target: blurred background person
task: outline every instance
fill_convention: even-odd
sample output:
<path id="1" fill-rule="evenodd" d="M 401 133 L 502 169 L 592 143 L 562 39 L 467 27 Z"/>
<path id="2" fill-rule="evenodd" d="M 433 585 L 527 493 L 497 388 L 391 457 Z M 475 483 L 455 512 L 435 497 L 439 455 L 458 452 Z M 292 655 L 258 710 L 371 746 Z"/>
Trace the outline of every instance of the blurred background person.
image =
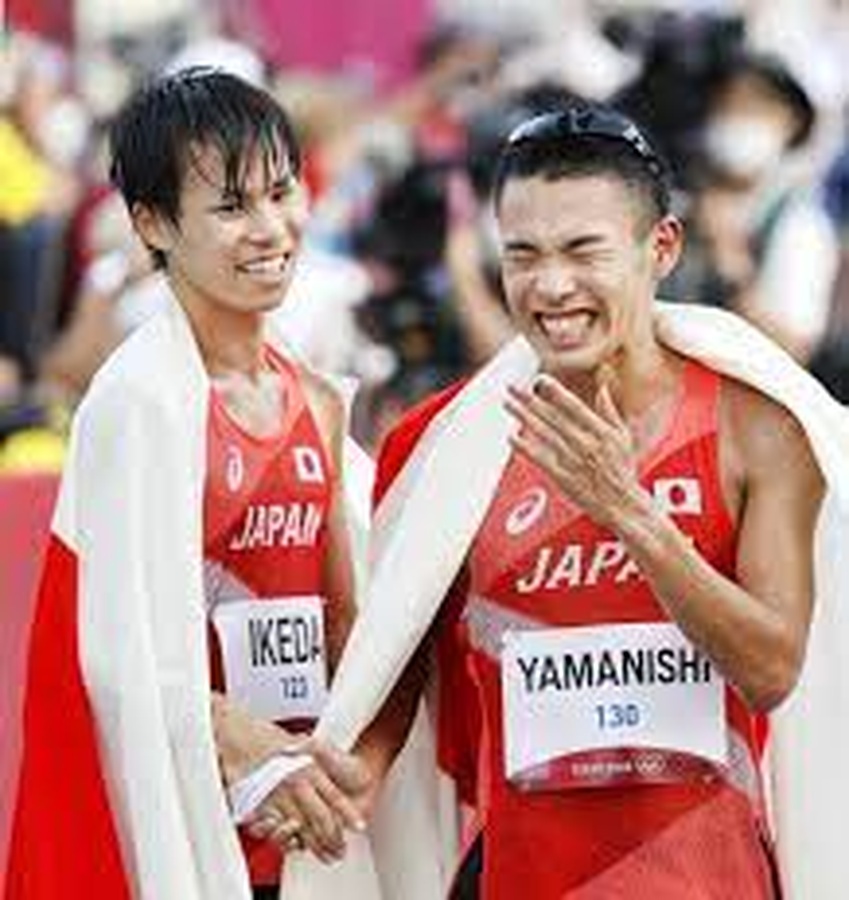
<path id="1" fill-rule="evenodd" d="M 699 141 L 687 166 L 690 191 L 687 214 L 692 236 L 681 273 L 669 292 L 684 299 L 727 306 L 750 318 L 805 363 L 825 333 L 839 255 L 839 236 L 826 211 L 823 194 L 809 168 L 795 166 L 816 125 L 816 111 L 809 95 L 787 67 L 775 59 L 740 50 L 711 90 Z"/>
<path id="2" fill-rule="evenodd" d="M 73 190 L 39 189 L 61 208 L 59 234 L 39 278 L 23 278 L 29 292 L 47 278 L 49 301 L 4 301 L 0 371 L 0 403 L 73 404 L 111 347 L 162 303 L 158 279 L 133 252 L 122 212 L 105 186 L 98 149 L 102 126 L 129 88 L 158 72 L 198 63 L 216 64 L 272 89 L 292 111 L 303 142 L 313 215 L 292 296 L 279 315 L 297 347 L 319 365 L 358 377 L 362 385 L 354 419 L 358 435 L 371 445 L 399 411 L 435 387 L 448 384 L 488 357 L 510 333 L 494 261 L 487 178 L 493 149 L 517 120 L 577 96 L 614 102 L 644 125 L 667 154 L 676 176 L 676 203 L 692 234 L 685 265 L 665 292 L 672 298 L 734 307 L 768 330 L 803 360 L 810 359 L 829 333 L 842 236 L 825 202 L 824 175 L 840 152 L 848 79 L 838 63 L 849 42 L 846 3 L 643 2 L 639 0 L 543 0 L 539 3 L 415 0 L 389 6 L 384 0 L 362 0 L 341 12 L 328 2 L 170 0 L 116 11 L 99 0 L 76 0 L 74 15 L 53 23 L 47 2 L 11 15 L 11 45 L 33 41 L 23 27 L 42 29 L 38 42 L 55 50 L 52 126 L 61 161 L 26 142 L 41 169 L 70 182 Z M 25 256 L 0 249 L 0 266 L 16 266 Z"/>

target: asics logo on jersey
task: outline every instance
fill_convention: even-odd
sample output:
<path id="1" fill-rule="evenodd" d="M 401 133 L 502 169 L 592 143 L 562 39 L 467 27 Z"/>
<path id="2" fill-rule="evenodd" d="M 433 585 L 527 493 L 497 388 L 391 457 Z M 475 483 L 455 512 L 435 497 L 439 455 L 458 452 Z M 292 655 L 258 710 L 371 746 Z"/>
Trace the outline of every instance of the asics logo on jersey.
<path id="1" fill-rule="evenodd" d="M 227 448 L 225 468 L 225 478 L 227 486 L 231 492 L 238 492 L 242 485 L 244 480 L 245 469 L 243 456 L 241 451 L 236 445 L 232 445 Z"/>
<path id="2" fill-rule="evenodd" d="M 527 492 L 513 508 L 508 515 L 505 522 L 505 530 L 508 535 L 515 537 L 525 533 L 537 523 L 543 515 L 548 505 L 548 494 L 540 487 L 536 487 Z"/>

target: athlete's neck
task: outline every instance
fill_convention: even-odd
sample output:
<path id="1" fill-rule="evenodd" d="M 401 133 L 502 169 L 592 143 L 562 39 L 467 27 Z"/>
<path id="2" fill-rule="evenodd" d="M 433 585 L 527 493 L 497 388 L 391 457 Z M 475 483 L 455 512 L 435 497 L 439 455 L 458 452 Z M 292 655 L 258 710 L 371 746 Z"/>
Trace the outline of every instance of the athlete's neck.
<path id="1" fill-rule="evenodd" d="M 583 372 L 565 373 L 555 373 L 562 383 L 590 406 L 594 406 L 601 386 L 606 384 L 618 409 L 625 418 L 638 418 L 677 386 L 680 369 L 680 358 L 652 342 L 637 349 L 623 349 L 616 355 L 594 369 Z"/>
<path id="2" fill-rule="evenodd" d="M 239 373 L 254 382 L 268 369 L 264 351 L 264 326 L 262 313 L 236 311 L 206 303 L 181 303 L 190 323 L 206 369 L 211 378 L 217 378 Z"/>

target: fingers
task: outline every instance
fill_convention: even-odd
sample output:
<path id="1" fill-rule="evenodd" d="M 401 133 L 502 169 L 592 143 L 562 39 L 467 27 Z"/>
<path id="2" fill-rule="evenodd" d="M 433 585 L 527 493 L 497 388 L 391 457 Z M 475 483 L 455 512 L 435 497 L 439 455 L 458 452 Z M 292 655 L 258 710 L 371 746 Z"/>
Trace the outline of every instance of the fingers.
<path id="1" fill-rule="evenodd" d="M 303 826 L 300 832 L 308 849 L 324 862 L 329 862 L 340 858 L 344 855 L 346 847 L 343 829 L 335 814 L 327 805 L 311 782 L 305 779 L 300 779 L 290 788 L 303 818 Z"/>
<path id="2" fill-rule="evenodd" d="M 366 824 L 356 804 L 344 793 L 326 776 L 322 774 L 317 780 L 315 787 L 320 797 L 341 821 L 343 826 L 354 831 L 361 832 L 365 830 Z"/>
<path id="3" fill-rule="evenodd" d="M 263 837 L 268 836 L 284 846 L 293 833 L 300 833 L 308 849 L 325 862 L 341 858 L 346 848 L 344 829 L 363 831 L 366 825 L 354 802 L 341 791 L 320 767 L 314 764 L 295 773 L 280 784 L 265 803 L 278 812 L 280 821 L 262 821 L 252 824 L 251 832 Z"/>
<path id="4" fill-rule="evenodd" d="M 541 405 L 548 408 L 558 419 L 596 435 L 605 435 L 609 428 L 608 423 L 593 409 L 585 403 L 575 394 L 550 375 L 541 374 L 536 377 L 532 386 L 531 393 Z"/>
<path id="5" fill-rule="evenodd" d="M 599 388 L 596 397 L 596 410 L 600 416 L 616 428 L 627 429 L 627 424 L 615 403 L 608 383 L 602 383 Z"/>
<path id="6" fill-rule="evenodd" d="M 325 741 L 313 740 L 309 743 L 308 751 L 336 786 L 349 795 L 354 795 L 364 792 L 370 787 L 371 779 L 368 769 L 358 757 L 350 753 L 346 753 L 335 746 Z"/>
<path id="7" fill-rule="evenodd" d="M 546 445 L 556 454 L 560 452 L 566 454 L 585 453 L 590 449 L 592 438 L 582 433 L 567 423 L 561 422 L 548 406 L 534 396 L 511 388 L 510 395 L 505 402 L 505 408 L 522 426 L 521 434 L 526 438 L 533 438 Z"/>
<path id="8" fill-rule="evenodd" d="M 510 443 L 515 450 L 525 456 L 551 476 L 557 478 L 561 472 L 561 463 L 558 455 L 551 446 L 530 435 L 524 434 L 517 434 L 510 437 Z"/>
<path id="9" fill-rule="evenodd" d="M 290 802 L 286 796 L 276 798 L 274 804 L 266 801 L 257 813 L 247 824 L 247 831 L 253 837 L 259 839 L 268 839 L 282 844 L 303 827 L 303 821 L 297 810 L 296 806 Z"/>
<path id="10" fill-rule="evenodd" d="M 302 850 L 307 848 L 307 843 L 303 833 L 305 824 L 297 818 L 281 819 L 274 808 L 267 808 L 248 829 L 249 833 L 257 839 L 268 840 L 278 845 L 281 849 L 294 850 Z"/>
<path id="11" fill-rule="evenodd" d="M 343 857 L 346 848 L 345 829 L 361 832 L 366 828 L 364 818 L 355 799 L 365 796 L 371 784 L 367 767 L 357 758 L 323 742 L 308 739 L 299 743 L 294 752 L 311 754 L 315 762 L 306 768 L 298 770 L 278 785 L 265 802 L 259 813 L 249 826 L 249 833 L 258 838 L 272 840 L 282 847 L 292 848 L 296 839 L 325 863 Z"/>

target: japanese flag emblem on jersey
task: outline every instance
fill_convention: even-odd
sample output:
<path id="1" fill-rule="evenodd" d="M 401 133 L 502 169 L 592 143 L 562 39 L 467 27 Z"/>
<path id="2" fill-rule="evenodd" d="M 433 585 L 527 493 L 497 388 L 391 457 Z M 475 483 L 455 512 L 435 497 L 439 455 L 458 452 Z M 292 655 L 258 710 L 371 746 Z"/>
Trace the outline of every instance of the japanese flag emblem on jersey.
<path id="1" fill-rule="evenodd" d="M 321 456 L 316 448 L 308 446 L 298 446 L 293 449 L 293 455 L 297 477 L 302 483 L 313 484 L 324 484 L 325 478 Z"/>
<path id="2" fill-rule="evenodd" d="M 700 482 L 695 478 L 669 478 L 655 480 L 653 488 L 653 494 L 656 505 L 663 513 L 672 514 L 698 515 L 703 512 L 703 502 Z"/>

